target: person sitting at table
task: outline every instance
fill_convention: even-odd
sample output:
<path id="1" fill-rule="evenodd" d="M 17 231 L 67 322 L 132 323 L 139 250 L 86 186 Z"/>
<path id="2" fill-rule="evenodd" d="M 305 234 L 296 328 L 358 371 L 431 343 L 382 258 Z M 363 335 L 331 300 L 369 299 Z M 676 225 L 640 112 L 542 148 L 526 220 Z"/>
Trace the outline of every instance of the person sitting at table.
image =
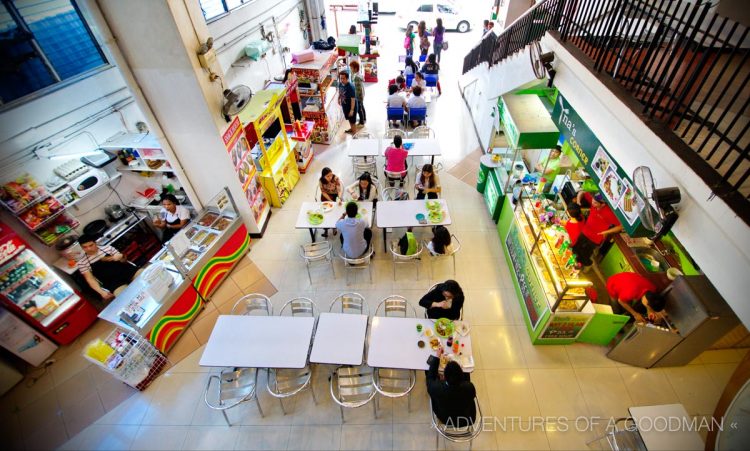
<path id="1" fill-rule="evenodd" d="M 423 91 L 420 86 L 417 86 L 412 89 L 412 94 L 409 98 L 407 102 L 407 106 L 409 111 L 410 111 L 416 108 L 419 109 L 423 109 L 427 107 L 425 99 L 421 95 Z M 411 121 L 412 128 L 418 125 L 417 121 Z"/>
<path id="2" fill-rule="evenodd" d="M 417 72 L 419 73 L 416 73 L 409 88 L 409 92 L 412 92 L 414 88 L 418 86 L 419 87 L 424 91 L 426 87 L 426 82 L 424 76 L 421 72 Z"/>
<path id="3" fill-rule="evenodd" d="M 464 302 L 464 294 L 459 284 L 454 280 L 448 280 L 443 283 L 437 285 L 434 289 L 423 296 L 418 304 L 426 309 L 427 317 L 431 319 L 446 318 L 452 320 L 459 320 L 461 317 L 461 313 Z"/>
<path id="4" fill-rule="evenodd" d="M 406 81 L 403 75 L 398 75 L 395 80 L 395 83 L 398 88 L 399 91 L 403 91 L 406 90 Z"/>
<path id="5" fill-rule="evenodd" d="M 372 232 L 365 221 L 360 218 L 356 218 L 358 211 L 358 206 L 355 202 L 351 202 L 346 205 L 345 210 L 341 217 L 336 224 L 336 229 L 341 230 L 341 237 L 342 251 L 347 258 L 359 258 L 369 249 L 372 237 Z"/>
<path id="6" fill-rule="evenodd" d="M 135 265 L 126 260 L 123 254 L 110 245 L 99 247 L 94 236 L 84 234 L 77 239 L 84 252 L 77 262 L 77 268 L 90 287 L 101 296 L 103 301 L 110 301 L 116 296 L 115 292 L 119 287 L 127 285 L 132 281 L 138 269 Z"/>
<path id="7" fill-rule="evenodd" d="M 632 272 L 622 272 L 612 275 L 607 279 L 606 288 L 612 302 L 616 302 L 621 308 L 635 319 L 638 323 L 645 323 L 647 317 L 650 322 L 660 322 L 664 316 L 665 299 L 657 293 L 657 289 L 650 280 L 639 274 Z"/>
<path id="8" fill-rule="evenodd" d="M 426 63 L 422 66 L 421 72 L 426 75 L 433 75 L 438 76 L 440 67 L 436 60 L 436 54 L 430 54 Z M 438 79 L 436 86 L 438 90 L 438 94 L 441 95 L 441 85 Z"/>
<path id="9" fill-rule="evenodd" d="M 330 168 L 324 167 L 319 180 L 320 196 L 320 201 L 323 202 L 328 201 L 335 202 L 342 197 L 342 185 L 340 179 L 334 174 Z M 328 230 L 326 229 L 321 236 L 328 237 Z M 334 236 L 338 233 L 336 229 L 334 229 Z"/>
<path id="10" fill-rule="evenodd" d="M 446 227 L 441 225 L 439 225 L 432 228 L 433 238 L 427 243 L 427 248 L 432 255 L 441 255 L 450 254 L 453 252 L 452 241 L 450 233 Z"/>
<path id="11" fill-rule="evenodd" d="M 351 200 L 358 201 L 368 201 L 376 203 L 378 199 L 378 186 L 373 181 L 369 172 L 363 172 L 357 180 L 346 188 L 346 192 L 348 193 Z"/>
<path id="12" fill-rule="evenodd" d="M 402 137 L 397 135 L 393 139 L 393 146 L 389 146 L 385 151 L 384 154 L 386 162 L 385 169 L 386 171 L 394 173 L 400 173 L 400 179 L 392 178 L 386 174 L 388 179 L 389 186 L 393 187 L 396 180 L 400 180 L 400 187 L 403 187 L 404 181 L 407 174 L 407 165 L 406 160 L 409 152 L 402 147 Z"/>
<path id="13" fill-rule="evenodd" d="M 163 229 L 162 236 L 162 242 L 167 242 L 181 229 L 188 224 L 190 217 L 190 212 L 186 207 L 179 205 L 176 197 L 172 194 L 165 194 L 162 199 L 162 208 L 159 214 L 158 218 L 154 219 L 153 225 L 158 228 Z"/>
<path id="14" fill-rule="evenodd" d="M 399 251 L 401 255 L 414 255 L 417 251 L 418 244 L 415 236 L 413 233 L 413 227 L 408 227 L 405 233 L 398 242 Z"/>
<path id="15" fill-rule="evenodd" d="M 426 372 L 426 379 L 427 391 L 430 398 L 433 412 L 442 424 L 457 427 L 466 427 L 474 423 L 476 416 L 476 405 L 474 400 L 476 396 L 476 390 L 471 381 L 468 373 L 465 373 L 457 361 L 449 361 L 443 370 L 444 380 L 440 379 L 439 371 L 440 357 L 443 353 L 441 348 L 437 357 L 431 355 L 428 359 L 429 368 Z"/>
<path id="16" fill-rule="evenodd" d="M 405 60 L 405 67 L 403 73 L 405 75 L 413 75 L 419 72 L 419 66 L 411 57 L 407 57 Z"/>
<path id="17" fill-rule="evenodd" d="M 415 184 L 415 188 L 417 189 L 417 194 L 416 199 L 419 200 L 426 198 L 430 199 L 437 199 L 440 192 L 441 192 L 441 188 L 438 176 L 435 172 L 432 164 L 425 164 L 422 168 Z"/>
<path id="18" fill-rule="evenodd" d="M 407 103 L 405 99 L 399 93 L 399 89 L 397 85 L 393 84 L 389 86 L 389 95 L 387 99 L 387 108 L 398 108 L 400 107 L 404 109 L 404 113 L 408 111 Z M 400 121 L 396 120 L 389 120 L 389 126 L 394 127 L 398 127 Z"/>

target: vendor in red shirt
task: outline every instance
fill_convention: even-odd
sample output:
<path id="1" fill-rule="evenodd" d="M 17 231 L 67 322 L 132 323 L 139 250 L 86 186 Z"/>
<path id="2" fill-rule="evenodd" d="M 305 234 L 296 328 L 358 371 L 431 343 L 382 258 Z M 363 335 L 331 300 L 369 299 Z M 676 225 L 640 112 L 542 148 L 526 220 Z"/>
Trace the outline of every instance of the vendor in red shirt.
<path id="1" fill-rule="evenodd" d="M 664 298 L 657 294 L 657 289 L 648 279 L 641 275 L 633 272 L 622 272 L 609 277 L 606 284 L 606 288 L 611 299 L 616 302 L 638 322 L 642 323 L 646 323 L 646 317 L 651 321 L 658 321 L 662 319 L 665 302 Z"/>
<path id="2" fill-rule="evenodd" d="M 593 194 L 586 192 L 579 192 L 576 199 L 576 203 L 580 206 L 590 206 L 589 214 L 585 222 L 579 238 L 573 247 L 573 249 L 582 265 L 589 267 L 592 263 L 591 257 L 595 249 L 614 235 L 621 232 L 623 228 L 616 216 L 605 202 L 601 193 Z"/>
<path id="3" fill-rule="evenodd" d="M 567 207 L 567 212 L 569 219 L 565 224 L 565 228 L 569 238 L 571 246 L 574 246 L 577 242 L 582 231 L 585 223 L 580 206 L 575 203 L 570 203 Z"/>

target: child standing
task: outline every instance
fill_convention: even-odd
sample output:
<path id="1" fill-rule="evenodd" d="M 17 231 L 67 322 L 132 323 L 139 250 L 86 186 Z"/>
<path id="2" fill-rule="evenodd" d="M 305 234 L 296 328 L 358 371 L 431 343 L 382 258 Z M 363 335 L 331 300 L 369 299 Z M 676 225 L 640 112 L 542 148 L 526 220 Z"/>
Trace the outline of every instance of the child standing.
<path id="1" fill-rule="evenodd" d="M 364 82 L 362 77 L 359 72 L 361 67 L 357 61 L 352 61 L 349 65 L 351 70 L 352 80 L 355 90 L 355 96 L 357 103 L 357 113 L 359 117 L 359 125 L 364 125 L 366 121 L 366 115 L 364 105 Z"/>
<path id="2" fill-rule="evenodd" d="M 406 53 L 406 57 L 412 57 L 414 52 L 414 43 L 415 35 L 413 31 L 413 25 L 408 25 L 406 30 L 404 42 L 404 46 Z"/>

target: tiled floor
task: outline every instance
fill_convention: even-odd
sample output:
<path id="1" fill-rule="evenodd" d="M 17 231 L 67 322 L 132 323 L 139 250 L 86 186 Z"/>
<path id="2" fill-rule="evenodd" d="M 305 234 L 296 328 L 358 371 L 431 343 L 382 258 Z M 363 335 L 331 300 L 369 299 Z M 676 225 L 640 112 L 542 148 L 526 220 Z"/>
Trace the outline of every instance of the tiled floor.
<path id="1" fill-rule="evenodd" d="M 297 247 L 310 241 L 308 231 L 293 228 L 301 202 L 312 200 L 319 171 L 327 165 L 348 184 L 352 179 L 350 163 L 346 155 L 341 131 L 336 144 L 316 148 L 316 158 L 284 207 L 274 212 L 264 238 L 253 242 L 248 259 L 235 269 L 197 321 L 168 356 L 175 364 L 142 393 L 115 381 L 79 357 L 84 342 L 109 331 L 102 322 L 56 356 L 58 362 L 31 387 L 20 386 L 1 399 L 0 423 L 7 448 L 21 449 L 209 449 L 434 449 L 435 433 L 430 429 L 428 403 L 422 373 L 412 395 L 412 411 L 407 410 L 406 400 L 381 400 L 378 418 L 374 418 L 371 406 L 347 411 L 343 425 L 328 391 L 329 366 L 317 367 L 313 384 L 320 404 L 315 405 L 309 393 L 303 393 L 284 404 L 290 413 L 283 416 L 278 402 L 261 389 L 260 400 L 267 416 L 261 419 L 254 403 L 245 403 L 228 412 L 234 427 L 226 427 L 222 415 L 205 407 L 202 396 L 211 369 L 198 366 L 201 350 L 219 313 L 227 313 L 240 294 L 259 291 L 271 294 L 276 311 L 291 297 L 303 295 L 312 298 L 323 311 L 342 290 L 353 290 L 365 295 L 373 312 L 380 299 L 390 294 L 401 294 L 415 304 L 430 285 L 453 276 L 450 261 L 438 262 L 431 276 L 428 259 L 422 259 L 419 281 L 408 268 L 393 278 L 390 258 L 382 252 L 382 233 L 374 233 L 373 283 L 360 273 L 347 285 L 342 266 L 337 260 L 335 280 L 328 265 L 313 269 L 313 283 L 310 287 Z M 437 132 L 443 150 L 441 182 L 454 222 L 449 228 L 464 245 L 457 258 L 456 277 L 466 292 L 465 316 L 471 324 L 476 367 L 472 375 L 484 417 L 492 419 L 474 444 L 474 449 L 597 449 L 605 443 L 585 444 L 602 432 L 607 418 L 625 416 L 628 406 L 680 402 L 694 415 L 710 415 L 725 384 L 744 353 L 736 350 L 708 351 L 687 367 L 647 370 L 626 366 L 607 359 L 604 347 L 582 344 L 550 347 L 531 346 L 494 225 L 472 180 L 478 167 L 477 141 L 451 77 L 459 70 L 462 52 L 455 50 L 444 55 L 443 95 L 430 105 L 429 123 Z M 383 83 L 367 88 L 368 129 L 375 134 L 383 133 Z M 387 61 L 381 61 L 380 74 L 392 73 Z M 580 418 L 601 417 L 601 424 L 590 424 Z"/>

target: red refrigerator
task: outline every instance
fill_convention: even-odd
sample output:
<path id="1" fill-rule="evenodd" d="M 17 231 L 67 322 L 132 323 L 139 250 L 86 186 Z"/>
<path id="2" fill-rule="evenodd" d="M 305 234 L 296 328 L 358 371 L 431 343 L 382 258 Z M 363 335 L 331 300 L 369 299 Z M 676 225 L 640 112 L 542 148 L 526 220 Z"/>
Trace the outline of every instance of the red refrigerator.
<path id="1" fill-rule="evenodd" d="M 92 305 L 84 299 L 69 285 L 63 280 L 19 237 L 8 227 L 0 221 L 0 300 L 5 308 L 45 335 L 54 342 L 61 345 L 69 344 L 89 327 L 97 318 L 98 313 Z"/>

